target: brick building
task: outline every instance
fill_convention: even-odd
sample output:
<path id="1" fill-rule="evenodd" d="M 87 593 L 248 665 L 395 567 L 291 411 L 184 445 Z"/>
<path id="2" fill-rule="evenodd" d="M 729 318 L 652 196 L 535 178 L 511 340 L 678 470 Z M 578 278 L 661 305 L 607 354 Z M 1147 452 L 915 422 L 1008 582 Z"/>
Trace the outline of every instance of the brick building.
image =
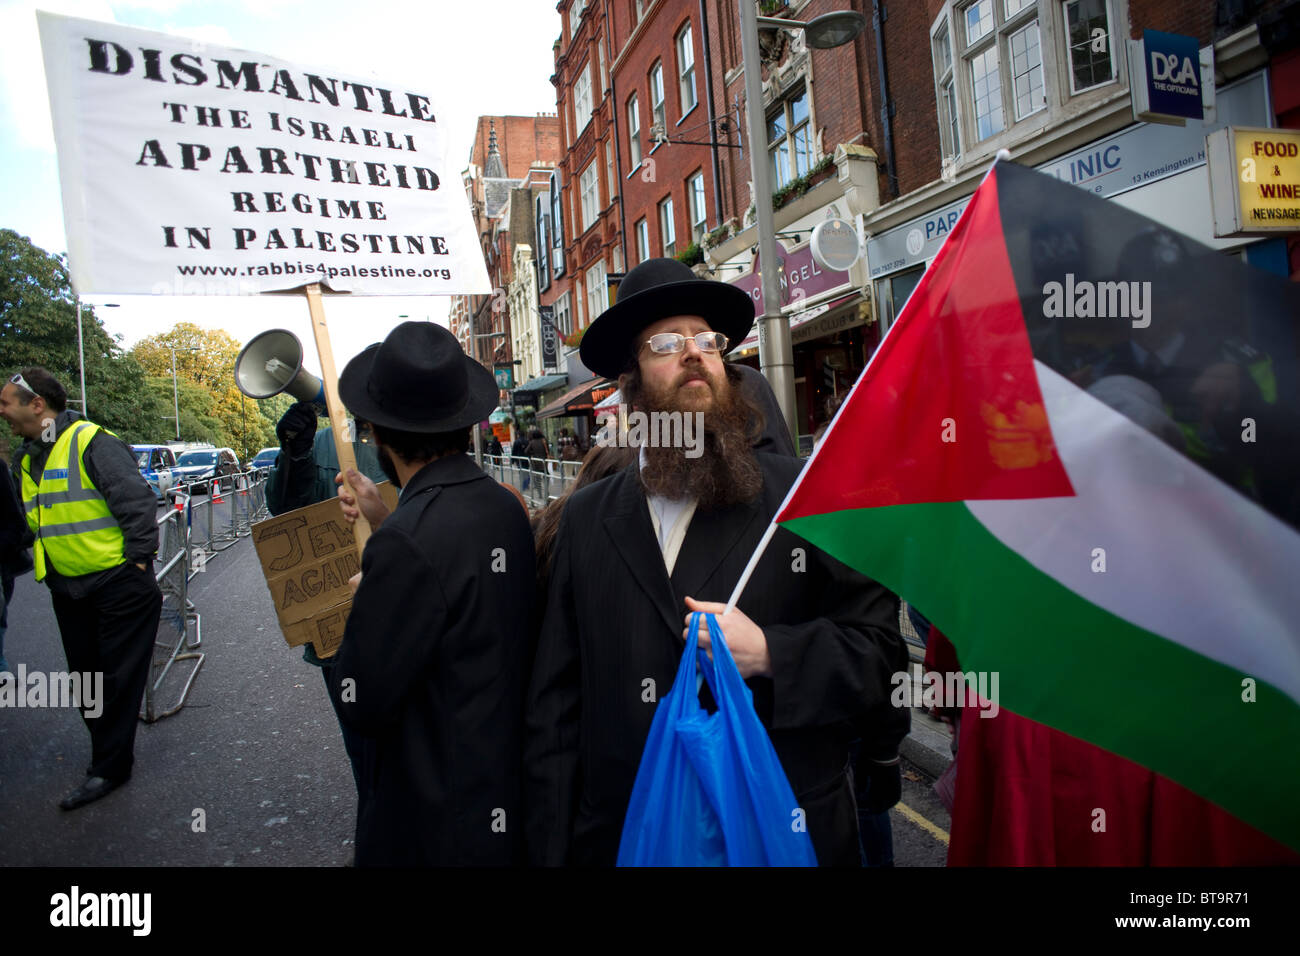
<path id="1" fill-rule="evenodd" d="M 468 165 L 462 175 L 493 292 L 486 295 L 452 297 L 449 327 L 467 353 L 489 368 L 515 369 L 514 325 L 537 322 L 533 314 L 512 314 L 509 291 L 517 269 L 532 270 L 531 259 L 516 256 L 517 244 L 529 249 L 535 231 L 533 198 L 544 191 L 559 154 L 559 120 L 553 115 L 540 114 L 534 117 L 516 116 L 479 117 Z M 510 405 L 510 391 L 503 388 L 502 405 Z"/>
<path id="2" fill-rule="evenodd" d="M 1299 3 L 1289 0 L 928 0 L 915 4 L 891 4 L 866 79 L 873 97 L 880 98 L 879 65 L 882 54 L 892 116 L 890 135 L 898 184 L 880 179 L 881 206 L 865 218 L 868 259 L 877 308 L 886 326 L 895 317 L 998 151 L 1007 148 L 1015 161 L 1051 172 L 1263 268 L 1294 276 L 1299 271 L 1295 239 L 1216 238 L 1212 221 L 1204 146 L 1205 134 L 1223 126 L 1300 126 Z M 1127 41 L 1142 39 L 1144 29 L 1193 37 L 1200 47 L 1204 87 L 1214 93 L 1204 120 L 1175 126 L 1135 122 Z M 876 140 L 886 142 L 882 123 Z"/>
<path id="3" fill-rule="evenodd" d="M 851 42 L 835 49 L 809 49 L 800 30 L 760 29 L 766 162 L 772 175 L 783 312 L 793 327 L 798 428 L 804 443 L 858 375 L 999 150 L 1144 212 L 1198 239 L 1276 271 L 1297 272 L 1296 242 L 1292 240 L 1215 239 L 1210 221 L 1203 135 L 1220 125 L 1296 125 L 1300 120 L 1297 0 L 790 0 L 755 0 L 764 16 L 806 21 L 835 9 L 862 12 L 869 26 Z M 553 306 L 560 332 L 573 340 L 609 300 L 605 279 L 650 256 L 683 255 L 700 274 L 735 283 L 761 303 L 755 212 L 746 129 L 744 77 L 736 0 L 561 0 L 555 76 L 564 152 L 539 223 L 538 244 L 553 252 L 540 277 L 540 302 Z M 1148 29 L 1195 37 L 1213 71 L 1214 107 L 1205 122 L 1176 127 L 1134 121 L 1126 42 Z M 808 249 L 811 229 L 830 217 L 849 221 L 865 241 L 865 257 L 843 274 L 819 268 Z M 730 358 L 757 365 L 757 336 L 752 334 Z M 579 367 L 562 383 L 574 387 L 586 373 Z"/>

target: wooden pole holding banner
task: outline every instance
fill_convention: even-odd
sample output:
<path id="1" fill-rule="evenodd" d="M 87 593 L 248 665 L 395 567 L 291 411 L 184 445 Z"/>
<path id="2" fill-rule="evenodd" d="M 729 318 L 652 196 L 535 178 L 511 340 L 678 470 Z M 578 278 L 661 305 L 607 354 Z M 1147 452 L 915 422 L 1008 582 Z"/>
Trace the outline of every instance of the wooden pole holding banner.
<path id="1" fill-rule="evenodd" d="M 338 379 L 323 304 L 320 283 L 310 283 L 305 288 L 314 336 L 319 356 L 331 430 L 345 486 L 356 498 L 356 492 L 347 481 L 347 471 L 357 467 L 353 445 L 346 433 L 347 416 L 338 394 Z M 371 531 L 370 527 L 364 515 L 359 515 L 353 528 L 358 555 L 362 553 Z"/>

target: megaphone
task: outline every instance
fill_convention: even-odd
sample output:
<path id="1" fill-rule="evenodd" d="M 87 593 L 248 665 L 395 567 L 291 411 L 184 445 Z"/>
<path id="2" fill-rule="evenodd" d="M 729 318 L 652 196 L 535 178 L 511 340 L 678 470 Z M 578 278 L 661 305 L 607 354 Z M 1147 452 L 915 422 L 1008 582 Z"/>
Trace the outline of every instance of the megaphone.
<path id="1" fill-rule="evenodd" d="M 300 401 L 313 403 L 324 413 L 326 409 L 326 400 L 322 381 L 302 368 L 303 351 L 299 339 L 288 330 L 273 329 L 258 334 L 248 342 L 240 352 L 235 364 L 235 377 L 237 386 L 242 393 L 254 399 L 265 399 L 286 391 Z"/>

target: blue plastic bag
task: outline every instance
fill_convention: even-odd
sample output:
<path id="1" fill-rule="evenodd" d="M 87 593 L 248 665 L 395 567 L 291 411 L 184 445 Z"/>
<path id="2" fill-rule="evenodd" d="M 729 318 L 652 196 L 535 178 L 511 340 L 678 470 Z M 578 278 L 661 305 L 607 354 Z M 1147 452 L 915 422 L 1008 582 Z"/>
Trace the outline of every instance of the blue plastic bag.
<path id="1" fill-rule="evenodd" d="M 659 703 L 646 743 L 625 820 L 617 863 L 622 866 L 816 866 L 815 854 L 796 800 L 773 747 L 753 707 L 751 692 L 743 681 L 713 615 L 693 614 L 687 642 L 672 689 Z M 697 669 L 704 677 L 718 706 L 711 716 L 699 703 Z M 712 661 L 697 645 L 701 618 L 706 618 L 713 649 Z"/>

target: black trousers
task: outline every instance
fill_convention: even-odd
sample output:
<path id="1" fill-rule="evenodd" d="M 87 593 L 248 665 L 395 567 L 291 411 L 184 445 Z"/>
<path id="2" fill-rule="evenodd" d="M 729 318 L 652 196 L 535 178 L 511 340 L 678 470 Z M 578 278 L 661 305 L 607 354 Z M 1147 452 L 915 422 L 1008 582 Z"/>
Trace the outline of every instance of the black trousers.
<path id="1" fill-rule="evenodd" d="M 84 597 L 75 599 L 50 591 L 70 671 L 84 673 L 103 672 L 102 712 L 96 717 L 87 717 L 85 709 L 81 712 L 92 739 L 92 759 L 87 775 L 122 781 L 130 776 L 139 710 L 149 674 L 163 599 L 152 570 L 142 570 L 129 562 L 116 569 L 103 583 Z"/>

